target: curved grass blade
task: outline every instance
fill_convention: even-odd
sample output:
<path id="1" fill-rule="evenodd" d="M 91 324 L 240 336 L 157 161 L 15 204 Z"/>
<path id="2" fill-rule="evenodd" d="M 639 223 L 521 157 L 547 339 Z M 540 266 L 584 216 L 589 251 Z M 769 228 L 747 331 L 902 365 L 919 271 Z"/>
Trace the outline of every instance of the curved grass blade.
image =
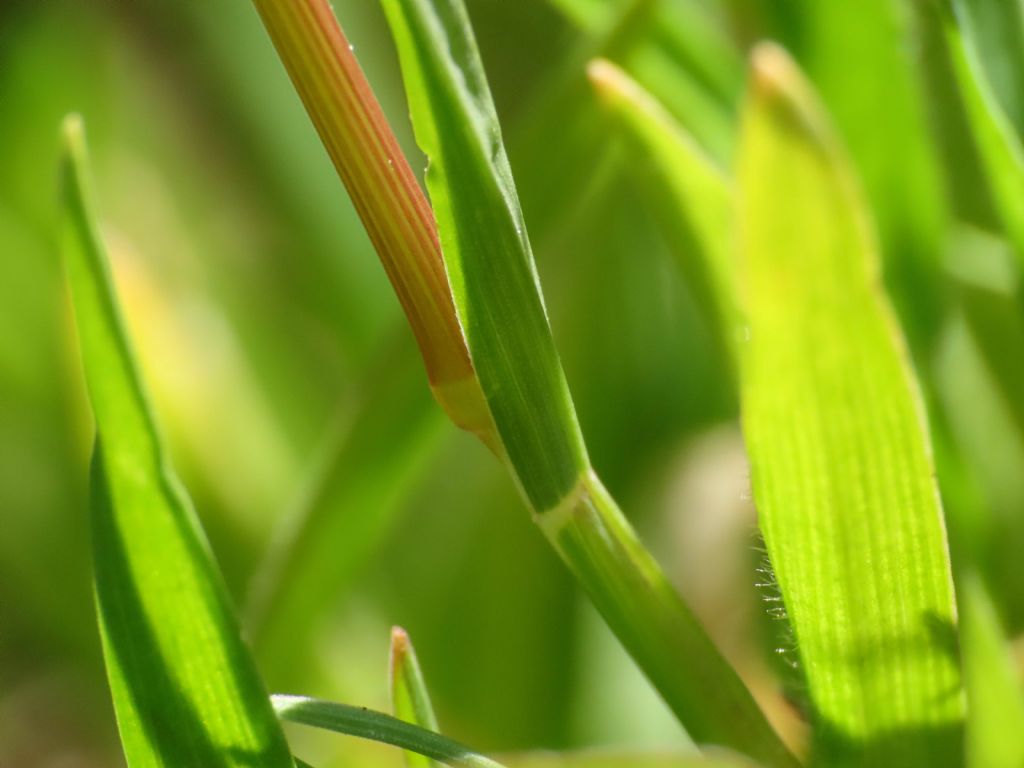
<path id="1" fill-rule="evenodd" d="M 736 674 L 719 653 L 689 609 L 681 601 L 591 469 L 546 316 L 531 252 L 493 104 L 462 0 L 387 0 L 384 6 L 397 43 L 418 142 L 431 161 L 427 179 L 456 305 L 472 360 L 511 468 L 544 533 L 588 592 L 599 610 L 693 737 L 700 742 L 725 744 L 774 766 L 795 763 Z"/>
<path id="2" fill-rule="evenodd" d="M 775 46 L 762 46 L 754 53 L 753 82 L 744 118 L 739 170 L 738 226 L 741 239 L 741 279 L 751 337 L 742 354 L 742 410 L 754 489 L 765 539 L 792 624 L 812 706 L 820 759 L 830 766 L 864 765 L 939 766 L 959 764 L 963 707 L 955 640 L 956 620 L 946 539 L 922 408 L 903 345 L 879 287 L 875 249 L 861 199 L 821 107 L 787 55 Z"/>
<path id="3" fill-rule="evenodd" d="M 991 599 L 978 575 L 970 572 L 957 579 L 962 619 L 961 623 L 964 675 L 968 701 L 968 715 L 966 731 L 967 768 L 1011 768 L 1024 764 L 1024 695 L 1016 678 L 1007 650 L 1005 636 Z"/>
<path id="4" fill-rule="evenodd" d="M 645 185 L 663 226 L 680 260 L 689 285 L 716 331 L 715 335 L 722 349 L 733 360 L 736 350 L 735 273 L 728 234 L 733 216 L 732 192 L 726 176 L 656 100 L 625 72 L 607 60 L 596 60 L 587 67 L 590 80 L 641 156 L 644 175 L 652 182 Z"/>
<path id="5" fill-rule="evenodd" d="M 275 710 L 282 720 L 392 745 L 437 761 L 454 768 L 503 768 L 500 764 L 463 746 L 454 740 L 388 715 L 364 708 L 298 696 L 284 695 L 272 695 L 271 700 Z"/>
<path id="6" fill-rule="evenodd" d="M 402 627 L 393 627 L 391 636 L 390 675 L 392 709 L 395 717 L 431 731 L 437 732 L 439 727 L 416 654 L 407 632 Z M 413 752 L 405 751 L 406 764 L 411 768 L 430 768 L 436 764 L 433 760 Z"/>
<path id="7" fill-rule="evenodd" d="M 947 49 L 966 112 L 992 192 L 995 205 L 1007 234 L 1014 247 L 1020 266 L 1024 266 L 1024 148 L 1010 121 L 1001 108 L 988 80 L 969 34 L 965 31 L 968 17 L 963 0 L 934 0 L 938 3 Z"/>
<path id="8" fill-rule="evenodd" d="M 174 765 L 291 767 L 289 750 L 241 636 L 224 588 L 189 501 L 168 466 L 116 305 L 104 248 L 93 220 L 87 179 L 84 137 L 80 120 L 72 116 L 64 125 L 63 199 L 65 214 L 62 243 L 73 296 L 85 377 L 96 421 L 97 437 L 92 472 L 92 520 L 97 608 L 109 680 L 126 758 L 132 767 Z"/>

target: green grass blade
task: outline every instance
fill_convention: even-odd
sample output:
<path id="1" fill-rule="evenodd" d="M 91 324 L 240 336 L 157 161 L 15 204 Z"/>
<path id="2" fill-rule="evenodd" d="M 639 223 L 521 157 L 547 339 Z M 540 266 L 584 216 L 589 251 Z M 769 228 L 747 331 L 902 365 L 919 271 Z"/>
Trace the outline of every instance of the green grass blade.
<path id="1" fill-rule="evenodd" d="M 115 299 L 104 249 L 93 218 L 87 180 L 84 138 L 80 120 L 69 117 L 64 127 L 63 199 L 65 211 L 62 241 L 73 296 L 85 376 L 98 431 L 92 477 L 92 521 L 97 607 L 109 680 L 125 752 L 130 766 L 196 765 L 213 766 L 292 766 L 289 750 L 241 636 L 224 588 L 189 501 L 170 470 L 151 415 Z"/>
<path id="2" fill-rule="evenodd" d="M 732 191 L 725 175 L 660 104 L 625 72 L 609 62 L 599 60 L 591 63 L 588 69 L 592 83 L 616 120 L 622 125 L 641 159 L 642 176 L 663 228 L 680 260 L 687 282 L 716 332 L 716 338 L 725 353 L 732 359 L 736 348 L 735 272 L 728 233 L 733 217 Z"/>
<path id="3" fill-rule="evenodd" d="M 464 7 L 458 1 L 386 0 L 384 6 L 397 42 L 418 143 L 431 160 L 427 180 L 456 307 L 472 361 L 511 466 L 525 494 L 538 511 L 554 506 L 575 486 L 587 466 L 586 452 L 545 312 L 532 255 L 493 104 Z"/>
<path id="4" fill-rule="evenodd" d="M 845 159 L 816 99 L 788 56 L 778 47 L 764 46 L 755 52 L 753 82 L 745 113 L 739 167 L 738 227 L 741 239 L 741 289 L 751 333 L 742 358 L 742 408 L 755 497 L 767 546 L 793 627 L 810 697 L 821 759 L 828 765 L 958 765 L 963 709 L 955 641 L 955 615 L 947 545 L 921 403 L 902 342 L 879 287 L 877 256 L 865 211 Z"/>
<path id="5" fill-rule="evenodd" d="M 392 745 L 419 754 L 455 768 L 503 768 L 500 764 L 463 746 L 454 740 L 388 715 L 364 708 L 298 696 L 275 695 L 270 698 L 278 715 L 282 720 Z"/>
<path id="6" fill-rule="evenodd" d="M 794 763 L 741 681 L 676 594 L 590 468 L 566 384 L 549 329 L 529 245 L 489 91 L 462 0 L 387 0 L 385 6 L 398 46 L 417 139 L 431 161 L 427 179 L 459 315 L 473 362 L 511 467 L 542 528 L 608 622 L 693 737 L 703 743 L 725 744 L 775 766 Z"/>
<path id="7" fill-rule="evenodd" d="M 993 196 L 994 202 L 1008 237 L 1014 246 L 1020 265 L 1024 266 L 1024 148 L 1010 121 L 1001 108 L 983 69 L 978 53 L 966 31 L 968 15 L 963 0 L 936 0 L 939 5 L 946 46 L 969 122 Z"/>
<path id="8" fill-rule="evenodd" d="M 1005 636 L 994 606 L 980 578 L 972 573 L 958 578 L 959 601 L 961 609 L 961 637 L 965 685 L 968 699 L 968 715 L 966 731 L 967 768 L 1011 768 L 1024 764 L 1024 696 L 1007 650 Z"/>
<path id="9" fill-rule="evenodd" d="M 393 627 L 391 638 L 390 669 L 390 681 L 392 708 L 395 717 L 434 732 L 439 730 L 438 724 L 415 650 L 407 632 L 402 627 Z M 430 768 L 436 764 L 433 760 L 413 752 L 405 751 L 405 757 L 408 768 Z"/>

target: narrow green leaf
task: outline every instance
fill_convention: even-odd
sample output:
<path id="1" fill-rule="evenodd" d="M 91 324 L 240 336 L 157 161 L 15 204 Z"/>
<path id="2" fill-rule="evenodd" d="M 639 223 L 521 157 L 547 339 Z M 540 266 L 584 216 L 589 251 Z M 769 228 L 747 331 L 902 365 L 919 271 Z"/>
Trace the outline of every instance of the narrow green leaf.
<path id="1" fill-rule="evenodd" d="M 641 166 L 654 207 L 681 263 L 687 281 L 716 332 L 716 337 L 725 353 L 732 357 L 736 348 L 735 272 L 729 232 L 733 214 L 732 191 L 725 175 L 655 99 L 625 72 L 609 62 L 597 59 L 588 66 L 591 81 L 615 118 L 622 124 L 642 160 Z"/>
<path id="2" fill-rule="evenodd" d="M 981 580 L 976 574 L 969 573 L 958 579 L 964 676 L 968 702 L 968 715 L 966 731 L 967 768 L 1013 768 L 1024 764 L 1024 696 L 1007 650 L 1005 636 L 993 604 Z"/>
<path id="3" fill-rule="evenodd" d="M 500 764 L 463 746 L 457 742 L 439 734 L 385 714 L 359 707 L 298 696 L 275 695 L 270 698 L 278 715 L 283 720 L 396 746 L 456 768 L 503 768 Z"/>
<path id="4" fill-rule="evenodd" d="M 531 253 L 493 105 L 462 0 L 386 0 L 385 8 L 397 42 L 417 139 L 431 161 L 427 179 L 459 317 L 478 376 L 511 467 L 544 532 L 588 592 L 600 612 L 694 738 L 703 743 L 727 745 L 772 765 L 795 764 L 738 676 L 719 653 L 689 609 L 684 605 L 590 468 L 568 390 L 549 329 Z"/>
<path id="5" fill-rule="evenodd" d="M 752 88 L 745 109 L 739 168 L 738 230 L 741 240 L 741 289 L 751 333 L 742 355 L 742 408 L 755 497 L 767 546 L 783 595 L 806 679 L 821 760 L 828 765 L 942 766 L 959 764 L 963 708 L 955 641 L 955 614 L 946 539 L 920 397 L 901 340 L 879 285 L 877 254 L 862 200 L 821 107 L 791 60 L 780 48 L 765 45 L 755 50 Z"/>
<path id="6" fill-rule="evenodd" d="M 384 6 L 398 46 L 418 144 L 431 160 L 427 180 L 456 307 L 472 361 L 511 466 L 526 496 L 538 511 L 556 505 L 574 487 L 587 466 L 586 453 L 566 383 L 549 328 L 532 255 L 494 108 L 464 7 L 459 1 L 385 0 Z"/>
<path id="7" fill-rule="evenodd" d="M 1019 264 L 1024 266 L 1024 148 L 1010 121 L 1001 108 L 988 80 L 970 35 L 964 32 L 968 25 L 968 15 L 963 0 L 936 0 L 939 4 L 946 45 L 965 109 L 993 195 L 995 205 L 1007 234 L 1015 249 Z"/>
<path id="8" fill-rule="evenodd" d="M 415 651 L 407 632 L 402 627 L 393 627 L 391 636 L 390 675 L 392 709 L 395 717 L 434 732 L 439 730 L 438 724 Z M 430 768 L 436 764 L 433 760 L 413 752 L 405 751 L 406 763 L 410 768 Z"/>
<path id="9" fill-rule="evenodd" d="M 63 211 L 62 244 L 73 295 L 85 377 L 96 421 L 97 436 L 92 475 L 92 524 L 97 607 L 111 690 L 126 755 L 130 766 L 292 766 L 288 748 L 241 636 L 221 579 L 189 502 L 168 465 L 117 308 L 104 249 L 93 218 L 86 174 L 86 154 L 81 121 L 71 116 L 64 124 Z"/>

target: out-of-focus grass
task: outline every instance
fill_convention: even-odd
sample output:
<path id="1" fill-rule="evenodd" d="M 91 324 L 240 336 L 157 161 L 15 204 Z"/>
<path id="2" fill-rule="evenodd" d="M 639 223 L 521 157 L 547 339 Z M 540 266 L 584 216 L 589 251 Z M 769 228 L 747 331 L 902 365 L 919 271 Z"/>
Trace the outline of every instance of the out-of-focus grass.
<path id="1" fill-rule="evenodd" d="M 303 616 L 303 692 L 385 708 L 386 638 L 390 624 L 410 627 L 445 732 L 489 752 L 610 742 L 686 742 L 522 514 L 511 483 L 472 440 L 436 423 L 398 489 L 387 487 L 387 461 L 331 453 L 337 422 L 363 423 L 367 382 L 392 348 L 410 355 L 393 368 L 419 376 L 399 310 L 360 225 L 249 3 L 21 2 L 0 4 L 0 761 L 33 766 L 61 758 L 108 766 L 118 753 L 92 613 L 84 498 L 90 434 L 53 238 L 57 126 L 65 112 L 82 112 L 90 127 L 115 275 L 169 441 L 237 604 L 247 603 L 287 510 L 301 511 L 316 487 L 337 505 L 388 502 L 362 556 L 337 570 Z M 652 2 L 650 13 L 617 28 L 627 0 L 469 1 L 535 249 L 550 318 L 593 463 L 664 562 L 672 563 L 711 531 L 716 516 L 685 513 L 677 498 L 692 498 L 688 468 L 712 466 L 742 487 L 743 471 L 702 447 L 701 433 L 735 419 L 735 397 L 715 353 L 715 335 L 674 259 L 678 248 L 647 209 L 635 160 L 584 80 L 587 59 L 606 55 L 653 94 L 728 174 L 747 46 L 769 35 L 792 51 L 831 111 L 877 219 L 887 279 L 931 403 L 957 448 L 970 512 L 949 523 L 956 555 L 973 558 L 1011 635 L 1024 629 L 1024 579 L 1018 561 L 1024 535 L 1024 449 L 1012 353 L 999 354 L 1020 333 L 1015 269 L 932 2 L 858 4 L 757 0 Z M 394 52 L 377 2 L 339 0 L 334 4 L 416 170 L 422 165 L 411 139 Z M 1012 125 L 1019 129 L 1019 45 L 996 0 L 974 3 L 982 67 Z M 751 569 L 729 593 L 713 592 L 720 559 L 709 560 L 706 580 L 685 567 L 681 587 L 695 605 L 716 594 L 704 617 L 725 647 L 755 600 L 754 544 L 749 547 Z M 322 765 L 399 765 L 402 756 L 376 746 L 295 732 L 289 735 Z M 317 484 L 334 456 L 347 467 L 366 466 L 365 489 L 348 495 Z M 772 680 L 760 684 L 761 699 L 783 708 Z M 315 542 L 327 554 L 342 525 Z M 293 672 L 283 655 L 276 662 L 281 678 Z"/>

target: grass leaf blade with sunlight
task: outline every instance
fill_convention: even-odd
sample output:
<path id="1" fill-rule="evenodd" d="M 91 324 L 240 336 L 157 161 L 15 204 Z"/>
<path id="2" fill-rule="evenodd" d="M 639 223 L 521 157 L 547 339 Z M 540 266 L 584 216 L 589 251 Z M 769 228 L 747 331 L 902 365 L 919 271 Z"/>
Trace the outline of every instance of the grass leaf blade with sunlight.
<path id="1" fill-rule="evenodd" d="M 956 622 L 946 538 L 922 408 L 905 349 L 880 288 L 876 250 L 861 197 L 820 106 L 791 60 L 781 49 L 768 45 L 756 49 L 740 152 L 738 220 L 742 290 L 751 336 L 742 354 L 742 411 L 756 501 L 765 538 L 793 629 L 813 711 L 820 757 L 827 765 L 945 766 L 959 763 L 963 707 L 955 640 Z"/>
<path id="2" fill-rule="evenodd" d="M 271 699 L 278 716 L 286 721 L 397 746 L 456 768 L 503 768 L 500 764 L 467 748 L 455 741 L 439 734 L 388 715 L 364 708 L 298 696 L 274 695 Z"/>
<path id="3" fill-rule="evenodd" d="M 87 179 L 84 137 L 80 120 L 72 116 L 64 125 L 63 204 L 62 244 L 73 296 L 83 365 L 97 430 L 92 476 L 92 523 L 96 597 L 105 660 L 124 750 L 129 766 L 202 765 L 211 768 L 237 766 L 284 768 L 293 765 L 288 748 L 241 635 L 221 579 L 187 497 L 169 469 L 116 304 L 104 248 L 93 219 Z"/>
<path id="4" fill-rule="evenodd" d="M 395 717 L 434 732 L 439 730 L 438 724 L 415 650 L 407 632 L 402 627 L 393 627 L 391 637 L 390 660 L 390 676 L 392 709 Z M 431 759 L 407 750 L 405 753 L 406 763 L 409 768 L 430 768 L 437 764 Z"/>

